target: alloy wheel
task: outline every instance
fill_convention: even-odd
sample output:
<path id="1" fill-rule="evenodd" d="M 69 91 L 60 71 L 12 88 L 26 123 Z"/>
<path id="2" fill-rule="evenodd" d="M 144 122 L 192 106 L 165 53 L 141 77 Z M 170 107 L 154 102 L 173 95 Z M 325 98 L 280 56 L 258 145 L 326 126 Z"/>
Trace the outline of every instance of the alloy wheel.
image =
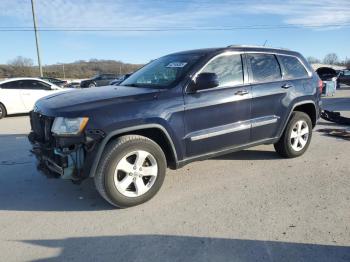
<path id="1" fill-rule="evenodd" d="M 143 150 L 138 150 L 127 154 L 119 161 L 116 167 L 114 175 L 114 182 L 117 189 L 121 194 L 127 197 L 138 197 L 144 194 L 150 190 L 154 184 L 156 180 L 158 173 L 158 167 L 157 162 L 154 156 L 148 152 Z"/>
<path id="2" fill-rule="evenodd" d="M 300 120 L 296 122 L 291 132 L 290 139 L 291 146 L 293 150 L 297 151 L 297 152 L 302 150 L 304 148 L 308 141 L 309 135 L 309 128 L 307 123 L 303 120 Z"/>

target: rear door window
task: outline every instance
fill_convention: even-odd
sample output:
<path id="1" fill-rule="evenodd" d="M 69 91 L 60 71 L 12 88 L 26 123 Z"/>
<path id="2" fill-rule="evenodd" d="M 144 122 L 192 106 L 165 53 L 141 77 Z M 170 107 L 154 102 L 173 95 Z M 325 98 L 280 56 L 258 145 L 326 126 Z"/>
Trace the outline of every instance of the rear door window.
<path id="1" fill-rule="evenodd" d="M 304 78 L 308 78 L 308 73 L 305 68 L 297 58 L 292 56 L 287 56 L 281 55 L 280 54 L 279 59 L 282 65 L 282 71 L 284 79 Z"/>
<path id="2" fill-rule="evenodd" d="M 34 80 L 25 80 L 21 81 L 21 89 L 34 90 L 49 90 L 51 89 L 50 85 L 47 84 L 43 82 Z"/>
<path id="3" fill-rule="evenodd" d="M 219 87 L 228 86 L 234 86 L 243 84 L 243 71 L 241 55 L 237 54 L 223 54 L 225 55 L 220 55 L 215 58 L 206 65 L 200 73 L 215 73 L 218 77 L 219 83 Z"/>
<path id="4" fill-rule="evenodd" d="M 281 70 L 278 62 L 274 54 L 248 54 L 247 57 L 250 63 L 254 83 L 261 82 L 270 82 L 280 80 L 282 79 Z"/>

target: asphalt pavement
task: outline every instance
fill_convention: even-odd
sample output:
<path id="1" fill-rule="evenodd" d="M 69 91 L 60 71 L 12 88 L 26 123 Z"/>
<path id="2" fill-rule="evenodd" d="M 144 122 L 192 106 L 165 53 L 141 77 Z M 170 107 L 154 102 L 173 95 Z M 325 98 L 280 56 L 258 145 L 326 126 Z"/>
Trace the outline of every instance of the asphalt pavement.
<path id="1" fill-rule="evenodd" d="M 99 196 L 91 179 L 77 186 L 68 181 L 48 179 L 37 172 L 33 156 L 29 152 L 30 146 L 26 138 L 29 128 L 28 115 L 10 117 L 0 120 L 0 261 L 179 261 L 350 261 L 350 141 L 327 136 L 316 130 L 323 128 L 347 128 L 321 120 L 314 131 L 310 147 L 306 154 L 296 159 L 282 159 L 274 152 L 272 144 L 261 146 L 204 161 L 196 162 L 176 171 L 169 170 L 162 189 L 151 201 L 139 206 L 123 210 L 114 209 Z M 324 107 L 331 110 L 339 110 L 345 115 L 350 117 L 350 88 L 342 88 L 334 97 L 324 98 Z"/>

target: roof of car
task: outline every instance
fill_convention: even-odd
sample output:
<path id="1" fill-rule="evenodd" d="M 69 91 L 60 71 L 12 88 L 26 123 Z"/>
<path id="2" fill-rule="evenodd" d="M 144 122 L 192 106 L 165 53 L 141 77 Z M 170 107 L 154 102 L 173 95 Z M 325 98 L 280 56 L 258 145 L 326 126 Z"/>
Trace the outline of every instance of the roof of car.
<path id="1" fill-rule="evenodd" d="M 0 81 L 0 84 L 8 82 L 23 80 L 35 80 L 44 82 L 51 85 L 55 85 L 54 84 L 47 81 L 43 79 L 32 77 L 17 77 L 15 78 L 9 78 L 2 81 Z"/>
<path id="2" fill-rule="evenodd" d="M 258 46 L 238 45 L 229 45 L 231 46 L 216 48 L 210 48 L 191 50 L 178 52 L 171 54 L 173 55 L 188 54 L 204 54 L 202 55 L 223 51 L 227 51 L 258 52 L 274 53 L 289 54 L 298 55 L 298 53 L 287 49 L 281 48 L 275 48 L 262 46 Z"/>

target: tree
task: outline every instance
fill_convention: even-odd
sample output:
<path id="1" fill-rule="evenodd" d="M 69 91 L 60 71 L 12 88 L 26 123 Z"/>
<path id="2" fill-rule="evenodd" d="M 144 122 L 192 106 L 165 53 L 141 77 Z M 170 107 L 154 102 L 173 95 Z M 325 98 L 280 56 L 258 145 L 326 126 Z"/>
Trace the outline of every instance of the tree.
<path id="1" fill-rule="evenodd" d="M 350 59 L 346 58 L 345 59 L 343 65 L 348 69 L 350 70 Z"/>
<path id="2" fill-rule="evenodd" d="M 32 76 L 33 72 L 33 60 L 29 58 L 21 57 L 23 56 L 19 56 L 14 59 L 9 61 L 8 64 L 11 68 L 11 75 L 14 77 L 25 77 Z"/>
<path id="3" fill-rule="evenodd" d="M 310 56 L 307 58 L 307 61 L 311 64 L 316 64 L 321 62 L 320 59 Z"/>
<path id="4" fill-rule="evenodd" d="M 324 58 L 323 63 L 327 64 L 334 65 L 339 63 L 339 59 L 337 55 L 338 54 L 332 53 L 327 54 Z"/>

